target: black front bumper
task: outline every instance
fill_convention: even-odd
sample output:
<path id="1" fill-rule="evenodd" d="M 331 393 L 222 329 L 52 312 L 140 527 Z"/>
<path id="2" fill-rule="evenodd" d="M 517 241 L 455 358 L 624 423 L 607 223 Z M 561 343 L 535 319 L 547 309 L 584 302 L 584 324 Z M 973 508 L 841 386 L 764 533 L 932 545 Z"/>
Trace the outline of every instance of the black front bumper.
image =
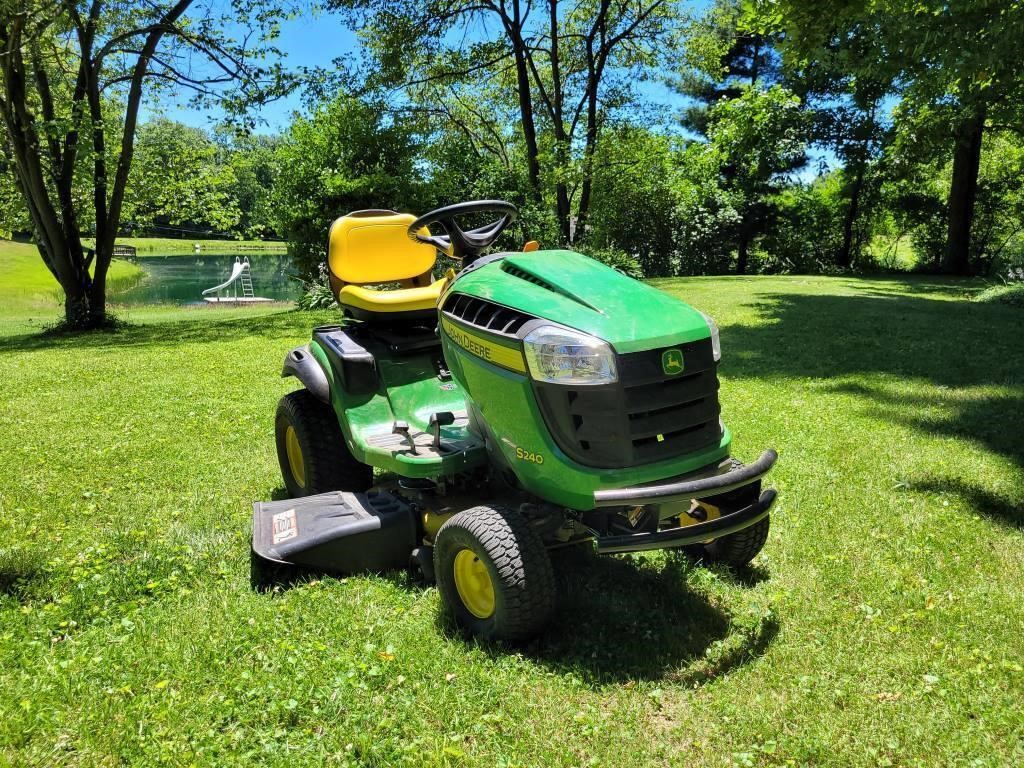
<path id="1" fill-rule="evenodd" d="M 755 503 L 723 516 L 700 523 L 652 532 L 599 537 L 596 541 L 597 552 L 601 554 L 610 554 L 676 548 L 704 542 L 734 533 L 756 524 L 767 516 L 776 498 L 776 493 L 772 488 L 762 492 Z"/>
<path id="2" fill-rule="evenodd" d="M 675 502 L 721 494 L 750 484 L 760 479 L 772 468 L 778 457 L 775 450 L 769 448 L 754 462 L 726 473 L 700 477 L 696 479 L 684 479 L 673 482 L 617 489 L 599 490 L 594 492 L 594 507 L 635 506 Z"/>

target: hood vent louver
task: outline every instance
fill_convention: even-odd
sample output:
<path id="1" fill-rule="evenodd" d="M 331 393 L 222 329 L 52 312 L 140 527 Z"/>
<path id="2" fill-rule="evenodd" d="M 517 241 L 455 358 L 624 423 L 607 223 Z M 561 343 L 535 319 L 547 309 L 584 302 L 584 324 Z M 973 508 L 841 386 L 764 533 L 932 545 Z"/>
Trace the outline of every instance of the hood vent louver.
<path id="1" fill-rule="evenodd" d="M 553 284 L 516 264 L 504 259 L 501 263 L 500 269 L 507 274 L 513 276 L 570 299 L 586 307 L 602 314 L 601 310 L 584 300 L 563 288 Z"/>
<path id="2" fill-rule="evenodd" d="M 488 301 L 463 294 L 453 293 L 442 307 L 445 313 L 467 325 L 503 335 L 513 336 L 527 322 L 535 318 L 531 315 Z"/>
<path id="3" fill-rule="evenodd" d="M 560 289 L 547 281 L 520 267 L 505 260 L 501 265 L 501 269 L 506 273 L 534 284 L 551 291 L 562 293 Z"/>

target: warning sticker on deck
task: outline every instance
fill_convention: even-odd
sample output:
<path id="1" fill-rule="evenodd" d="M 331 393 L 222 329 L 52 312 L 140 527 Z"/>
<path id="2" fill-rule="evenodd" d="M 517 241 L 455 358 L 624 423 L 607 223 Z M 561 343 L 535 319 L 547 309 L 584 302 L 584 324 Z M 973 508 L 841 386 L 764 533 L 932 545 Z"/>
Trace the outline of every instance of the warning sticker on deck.
<path id="1" fill-rule="evenodd" d="M 294 508 L 286 511 L 274 514 L 272 518 L 272 543 L 275 545 L 296 537 L 298 534 L 296 516 L 296 512 Z"/>

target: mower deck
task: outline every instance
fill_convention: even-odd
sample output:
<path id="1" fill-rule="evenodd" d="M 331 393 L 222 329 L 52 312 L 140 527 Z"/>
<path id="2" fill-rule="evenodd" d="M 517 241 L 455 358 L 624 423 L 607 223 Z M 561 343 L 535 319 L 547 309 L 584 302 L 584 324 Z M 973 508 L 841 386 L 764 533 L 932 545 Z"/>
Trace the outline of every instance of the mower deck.
<path id="1" fill-rule="evenodd" d="M 365 571 L 382 571 L 405 567 L 410 552 L 416 544 L 417 529 L 411 508 L 401 499 L 389 493 L 348 493 L 339 491 L 283 501 L 254 503 L 252 551 L 255 555 L 273 564 L 298 566 L 336 573 L 351 573 Z"/>

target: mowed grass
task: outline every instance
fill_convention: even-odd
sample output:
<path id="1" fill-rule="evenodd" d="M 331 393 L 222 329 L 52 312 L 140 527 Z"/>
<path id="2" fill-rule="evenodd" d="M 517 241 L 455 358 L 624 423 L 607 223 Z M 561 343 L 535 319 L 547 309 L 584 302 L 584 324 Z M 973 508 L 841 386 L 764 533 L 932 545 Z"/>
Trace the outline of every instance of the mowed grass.
<path id="1" fill-rule="evenodd" d="M 146 237 L 136 238 L 126 237 L 116 239 L 116 245 L 128 245 L 136 248 L 138 257 L 175 255 L 189 255 L 195 253 L 195 246 L 199 245 L 201 254 L 232 255 L 243 253 L 257 255 L 268 253 L 281 254 L 287 251 L 286 243 L 277 241 L 213 239 L 194 240 L 190 239 Z M 83 239 L 84 244 L 92 246 L 94 241 L 90 239 Z"/>
<path id="2" fill-rule="evenodd" d="M 0 240 L 0 334 L 15 320 L 23 321 L 33 317 L 43 318 L 52 323 L 57 319 L 55 313 L 63 302 L 63 291 L 43 262 L 35 245 L 4 240 Z M 108 272 L 108 290 L 112 299 L 116 299 L 117 292 L 133 286 L 145 276 L 141 268 L 127 261 L 114 259 Z"/>
<path id="3" fill-rule="evenodd" d="M 54 339 L 20 331 L 0 340 L 0 765 L 321 765 L 580 766 L 879 765 L 1004 766 L 1024 764 L 1024 530 L 1024 317 L 1018 308 L 966 302 L 962 283 L 828 278 L 707 278 L 658 282 L 716 317 L 723 329 L 722 402 L 738 456 L 749 460 L 771 445 L 782 457 L 770 480 L 781 493 L 766 548 L 747 573 L 702 568 L 663 554 L 614 558 L 562 555 L 563 609 L 547 635 L 522 648 L 485 648 L 463 640 L 440 615 L 437 591 L 412 587 L 402 575 L 318 579 L 267 595 L 249 589 L 250 501 L 282 494 L 271 432 L 275 401 L 295 384 L 278 378 L 283 354 L 334 313 L 273 312 L 262 316 L 149 309 L 118 333 Z"/>

